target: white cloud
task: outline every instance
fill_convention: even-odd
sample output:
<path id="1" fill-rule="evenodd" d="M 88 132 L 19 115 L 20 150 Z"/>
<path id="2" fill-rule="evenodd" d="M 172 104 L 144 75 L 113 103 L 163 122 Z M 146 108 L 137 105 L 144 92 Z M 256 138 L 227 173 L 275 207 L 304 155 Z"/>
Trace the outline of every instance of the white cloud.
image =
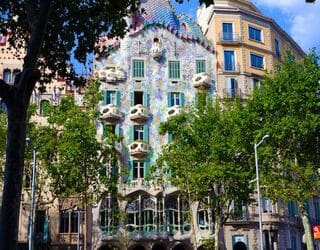
<path id="1" fill-rule="evenodd" d="M 267 15 L 272 17 L 276 22 L 280 23 L 286 22 L 282 26 L 303 49 L 307 52 L 309 48 L 316 47 L 320 51 L 320 0 L 316 0 L 316 3 L 314 4 L 305 3 L 305 0 L 253 0 L 253 3 Z"/>

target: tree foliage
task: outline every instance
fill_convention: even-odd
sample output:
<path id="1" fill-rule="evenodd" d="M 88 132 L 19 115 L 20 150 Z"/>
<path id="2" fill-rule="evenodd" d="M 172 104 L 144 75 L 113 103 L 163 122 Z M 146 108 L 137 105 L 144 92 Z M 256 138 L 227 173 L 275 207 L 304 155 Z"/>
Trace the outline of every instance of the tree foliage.
<path id="1" fill-rule="evenodd" d="M 53 194 L 60 197 L 77 196 L 81 196 L 86 195 L 87 202 L 92 198 L 100 198 L 99 195 L 109 189 L 115 188 L 117 177 L 116 175 L 111 178 L 107 178 L 107 174 L 106 163 L 116 164 L 116 157 L 114 148 L 110 142 L 111 140 L 115 144 L 114 138 L 103 141 L 98 141 L 96 135 L 97 107 L 99 102 L 102 98 L 102 94 L 99 90 L 99 86 L 98 82 L 94 82 L 88 86 L 85 98 L 85 109 L 76 105 L 73 97 L 69 96 L 62 99 L 59 105 L 50 108 L 48 116 L 48 126 L 44 126 L 38 129 L 38 133 L 36 145 L 38 153 L 42 163 L 46 168 L 50 184 Z"/>
<path id="2" fill-rule="evenodd" d="M 320 162 L 319 148 L 320 114 L 320 100 L 319 91 L 320 69 L 318 65 L 319 57 L 315 52 L 311 52 L 308 56 L 298 61 L 291 53 L 287 53 L 285 62 L 276 69 L 274 73 L 265 78 L 263 89 L 256 92 L 248 104 L 248 110 L 255 118 L 255 123 L 257 126 L 257 133 L 261 136 L 265 134 L 269 134 L 270 138 L 268 142 L 263 144 L 260 153 L 262 162 L 261 173 L 263 190 L 266 196 L 275 200 L 279 198 L 285 201 L 293 200 L 296 201 L 302 216 L 308 216 L 305 205 L 310 199 L 319 194 L 319 186 L 320 182 L 318 169 Z M 310 233 L 310 228 L 304 224 L 306 233 Z"/>
<path id="3" fill-rule="evenodd" d="M 127 15 L 136 9 L 138 0 L 112 0 L 108 1 L 102 0 L 87 1 L 83 0 L 68 1 L 36 0 L 0 1 L 0 33 L 5 34 L 10 33 L 9 41 L 12 47 L 21 49 L 18 53 L 25 53 L 22 73 L 16 77 L 13 87 L 0 80 L 0 95 L 8 109 L 8 124 L 4 186 L 0 225 L 0 249 L 16 249 L 19 217 L 19 212 L 23 173 L 26 130 L 26 117 L 27 109 L 36 81 L 47 82 L 57 74 L 64 77 L 75 80 L 79 79 L 74 76 L 74 71 L 71 61 L 72 56 L 81 63 L 86 62 L 87 54 L 94 52 L 96 43 L 103 32 L 110 37 L 115 36 L 124 36 L 126 29 L 126 23 L 124 19 Z"/>
<path id="4" fill-rule="evenodd" d="M 41 60 L 37 61 L 40 70 L 42 71 L 41 80 L 48 81 L 58 73 L 61 76 L 65 76 L 74 77 L 74 71 L 71 59 L 75 58 L 81 63 L 86 63 L 88 54 L 94 52 L 99 36 L 104 33 L 111 37 L 117 36 L 122 37 L 126 31 L 126 23 L 124 18 L 132 11 L 136 8 L 136 0 L 116 0 L 107 1 L 103 0 L 87 1 L 80 0 L 72 1 L 45 1 L 33 0 L 23 1 L 18 0 L 14 1 L 1 1 L 0 6 L 0 25 L 2 34 L 6 34 L 10 30 L 9 42 L 16 49 L 27 48 L 30 43 L 30 36 L 38 24 L 42 9 L 46 7 L 43 2 L 48 2 L 50 9 L 48 16 L 46 31 L 43 38 L 43 43 L 40 49 Z M 50 69 L 50 71 L 45 71 L 45 69 Z"/>
<path id="5" fill-rule="evenodd" d="M 244 107 L 239 101 L 226 103 L 223 109 L 220 103 L 216 103 L 208 99 L 205 94 L 199 94 L 199 104 L 194 108 L 175 117 L 171 118 L 165 123 L 161 124 L 160 131 L 163 134 L 167 132 L 173 135 L 173 141 L 164 147 L 155 167 L 152 172 L 156 175 L 160 173 L 170 173 L 171 177 L 169 179 L 177 188 L 178 186 L 189 202 L 200 201 L 209 198 L 210 202 L 206 205 L 211 208 L 214 215 L 216 234 L 216 249 L 218 249 L 218 235 L 219 229 L 233 213 L 232 206 L 234 204 L 242 206 L 248 204 L 250 200 L 249 194 L 252 192 L 249 182 L 252 178 L 251 155 L 252 151 L 250 142 L 250 138 L 246 138 L 246 130 L 248 126 L 245 121 L 241 120 L 244 115 Z"/>

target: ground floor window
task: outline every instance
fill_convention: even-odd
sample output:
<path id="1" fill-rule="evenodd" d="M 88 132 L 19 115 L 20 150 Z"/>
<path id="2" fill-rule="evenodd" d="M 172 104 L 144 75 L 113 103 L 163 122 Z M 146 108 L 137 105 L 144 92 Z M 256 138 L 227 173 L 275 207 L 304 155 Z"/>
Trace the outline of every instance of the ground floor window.
<path id="1" fill-rule="evenodd" d="M 112 235 L 116 233 L 118 229 L 119 225 L 119 209 L 116 197 L 109 194 L 102 202 L 100 208 L 100 227 L 103 232 L 108 235 Z"/>
<path id="2" fill-rule="evenodd" d="M 152 234 L 156 232 L 174 234 L 178 232 L 184 234 L 190 232 L 190 220 L 189 216 L 190 212 L 190 208 L 187 202 L 179 196 L 173 196 L 168 198 L 160 197 L 153 197 L 142 195 L 140 195 L 131 199 L 127 206 L 126 210 L 128 217 L 126 227 L 129 232 L 134 233 L 142 233 L 145 235 Z"/>

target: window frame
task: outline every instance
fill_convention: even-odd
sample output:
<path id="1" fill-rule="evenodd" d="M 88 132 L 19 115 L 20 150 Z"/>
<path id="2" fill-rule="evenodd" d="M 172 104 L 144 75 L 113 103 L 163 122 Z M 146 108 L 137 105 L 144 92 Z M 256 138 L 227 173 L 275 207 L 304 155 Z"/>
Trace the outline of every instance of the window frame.
<path id="1" fill-rule="evenodd" d="M 181 61 L 176 59 L 169 59 L 168 62 L 168 79 L 172 81 L 178 81 L 182 79 L 181 69 L 182 69 L 181 65 Z M 171 75 L 171 69 L 170 64 L 172 63 L 178 63 L 179 67 L 179 76 L 177 77 L 173 76 L 172 78 Z M 177 69 L 174 69 L 174 71 L 177 71 Z M 173 73 L 174 75 L 177 73 Z"/>
<path id="2" fill-rule="evenodd" d="M 248 25 L 248 36 L 249 40 L 251 40 L 257 42 L 263 43 L 264 42 L 263 29 L 256 27 L 252 25 Z M 259 31 L 260 33 L 260 40 L 256 38 L 256 31 Z M 254 36 L 255 37 L 251 37 L 251 35 L 250 30 L 253 29 L 255 31 Z"/>
<path id="3" fill-rule="evenodd" d="M 133 168 L 132 179 L 135 180 L 144 179 L 145 175 L 145 166 L 144 161 L 134 161 L 132 162 Z"/>
<path id="4" fill-rule="evenodd" d="M 170 106 L 168 107 L 172 107 L 176 105 L 179 106 L 181 106 L 181 93 L 179 92 L 169 92 L 170 98 L 169 97 L 170 102 Z"/>
<path id="5" fill-rule="evenodd" d="M 140 140 L 144 140 L 144 135 L 145 137 L 144 133 L 145 133 L 144 125 L 140 124 L 137 124 L 133 125 L 133 137 L 134 135 L 133 140 L 135 141 Z M 137 134 L 137 138 L 136 136 Z"/>
<path id="6" fill-rule="evenodd" d="M 222 36 L 221 37 L 223 41 L 232 41 L 230 42 L 234 41 L 234 23 L 229 21 L 225 21 L 227 22 L 222 22 L 221 25 Z M 223 27 L 224 29 L 224 24 L 231 24 L 232 28 L 232 30 L 231 37 L 225 36 L 225 33 L 228 34 L 230 33 L 226 32 L 224 32 Z"/>
<path id="7" fill-rule="evenodd" d="M 251 67 L 256 69 L 265 70 L 266 67 L 265 62 L 265 56 L 263 55 L 252 52 L 250 52 L 250 65 Z M 256 65 L 253 65 L 253 60 L 252 60 L 253 58 L 251 57 L 261 58 L 262 60 L 262 65 L 260 67 Z"/>
<path id="8" fill-rule="evenodd" d="M 205 59 L 196 59 L 195 62 L 195 70 L 196 74 L 201 73 L 206 73 L 207 71 L 207 67 L 206 63 L 207 64 Z M 201 63 L 199 64 L 203 63 L 203 65 L 201 67 L 203 67 L 203 70 L 201 71 L 197 69 L 201 68 L 199 66 L 198 68 L 198 63 Z"/>
<path id="9" fill-rule="evenodd" d="M 106 97 L 105 104 L 108 105 L 110 104 L 117 105 L 117 95 L 116 90 L 106 90 Z"/>
<path id="10" fill-rule="evenodd" d="M 132 58 L 131 62 L 131 66 L 132 68 L 131 73 L 132 79 L 137 80 L 142 80 L 146 78 L 146 64 L 145 62 L 147 61 L 143 58 Z M 143 76 L 136 76 L 135 73 L 134 63 L 135 61 L 139 61 L 143 62 Z"/>
<path id="11" fill-rule="evenodd" d="M 275 38 L 274 41 L 275 54 L 277 57 L 281 57 L 280 43 L 278 39 Z"/>
<path id="12" fill-rule="evenodd" d="M 224 50 L 223 51 L 223 60 L 224 64 L 223 67 L 223 71 L 233 72 L 237 71 L 237 67 L 235 66 L 237 66 L 236 51 L 231 49 L 226 49 Z M 226 67 L 227 63 L 226 65 L 226 59 L 225 52 L 233 52 L 234 59 L 234 63 L 232 69 L 227 69 Z"/>

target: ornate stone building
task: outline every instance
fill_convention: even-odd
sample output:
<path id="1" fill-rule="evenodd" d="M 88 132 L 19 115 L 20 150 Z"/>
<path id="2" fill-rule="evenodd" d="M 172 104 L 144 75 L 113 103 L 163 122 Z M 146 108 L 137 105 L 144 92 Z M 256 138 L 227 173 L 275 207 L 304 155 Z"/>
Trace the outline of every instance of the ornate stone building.
<path id="1" fill-rule="evenodd" d="M 195 216 L 196 233 L 199 246 L 202 239 L 208 237 L 213 233 L 213 221 L 208 215 L 209 211 L 193 204 L 188 204 L 182 197 L 177 189 L 169 184 L 159 186 L 145 180 L 151 165 L 155 163 L 162 146 L 172 140 L 170 135 L 163 136 L 159 135 L 159 125 L 170 117 L 178 113 L 183 109 L 194 103 L 197 92 L 201 89 L 207 92 L 211 95 L 215 95 L 216 61 L 213 48 L 202 33 L 198 25 L 186 15 L 177 16 L 169 0 L 148 0 L 142 2 L 140 12 L 127 20 L 131 25 L 130 33 L 123 39 L 110 41 L 101 39 L 101 45 L 108 47 L 110 52 L 104 57 L 96 58 L 94 65 L 94 72 L 101 82 L 104 93 L 104 100 L 100 108 L 101 116 L 104 120 L 104 124 L 111 126 L 116 134 L 123 136 L 123 140 L 118 146 L 120 157 L 120 166 L 122 175 L 119 181 L 119 197 L 115 194 L 108 194 L 93 210 L 93 249 L 112 249 L 116 247 L 120 249 L 190 249 L 191 226 L 189 218 L 190 208 Z M 125 220 L 119 220 L 119 211 L 124 214 Z M 99 127 L 98 133 L 103 137 L 103 126 Z"/>

